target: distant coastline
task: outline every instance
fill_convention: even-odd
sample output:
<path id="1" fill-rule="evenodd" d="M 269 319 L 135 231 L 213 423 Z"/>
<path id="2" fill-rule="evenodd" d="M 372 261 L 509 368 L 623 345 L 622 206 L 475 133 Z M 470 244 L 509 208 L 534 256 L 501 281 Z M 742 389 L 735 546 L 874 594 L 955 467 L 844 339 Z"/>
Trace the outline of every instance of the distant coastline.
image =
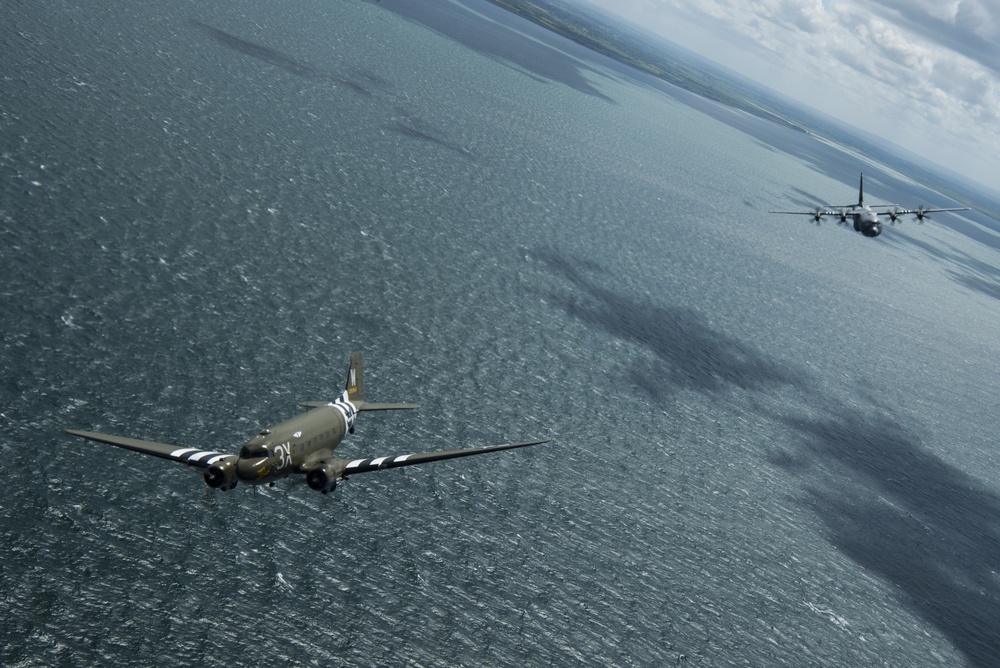
<path id="1" fill-rule="evenodd" d="M 589 49 L 695 94 L 791 129 L 818 137 L 884 163 L 902 166 L 911 178 L 1000 222 L 1000 203 L 995 198 L 997 194 L 976 188 L 972 182 L 933 163 L 929 164 L 902 148 L 831 119 L 810 112 L 774 94 L 725 72 L 720 66 L 697 62 L 697 57 L 686 59 L 644 42 L 640 33 L 620 29 L 597 12 L 577 5 L 571 7 L 557 0 L 486 0 Z"/>
<path id="2" fill-rule="evenodd" d="M 569 9 L 555 3 L 521 0 L 488 0 L 489 2 L 516 14 L 589 49 L 703 97 L 766 119 L 797 131 L 808 132 L 807 128 L 785 116 L 765 108 L 693 64 L 670 59 L 664 54 L 655 52 L 634 37 L 586 16 L 576 7 Z"/>

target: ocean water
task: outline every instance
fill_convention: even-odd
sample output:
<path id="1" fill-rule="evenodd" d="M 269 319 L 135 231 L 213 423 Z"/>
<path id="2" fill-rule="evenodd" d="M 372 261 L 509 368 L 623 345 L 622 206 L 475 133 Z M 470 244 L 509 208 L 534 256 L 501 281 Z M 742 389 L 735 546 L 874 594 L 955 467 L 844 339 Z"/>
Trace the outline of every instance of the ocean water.
<path id="1" fill-rule="evenodd" d="M 0 294 L 3 371 L 0 399 L 1 662 L 5 665 L 290 665 L 1000 666 L 1000 458 L 996 451 L 1000 224 L 976 213 L 893 227 L 873 241 L 837 226 L 767 215 L 768 209 L 853 199 L 861 170 L 870 199 L 943 206 L 949 202 L 890 167 L 655 83 L 481 2 L 307 1 L 289 6 L 262 2 L 14 3 L 1 23 Z M 553 443 L 514 452 L 355 477 L 326 497 L 290 480 L 258 491 L 213 492 L 192 469 L 64 436 L 72 426 L 233 452 L 260 427 L 294 415 L 296 402 L 334 396 L 353 350 L 365 351 L 367 393 L 377 401 L 419 401 L 416 413 L 364 415 L 340 453 L 374 456 L 548 437 Z"/>

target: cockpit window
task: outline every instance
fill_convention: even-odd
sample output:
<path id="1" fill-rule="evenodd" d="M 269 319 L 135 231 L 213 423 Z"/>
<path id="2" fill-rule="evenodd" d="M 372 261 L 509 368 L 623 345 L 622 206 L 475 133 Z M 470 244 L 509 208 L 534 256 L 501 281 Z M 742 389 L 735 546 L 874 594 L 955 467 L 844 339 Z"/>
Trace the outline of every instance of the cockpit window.
<path id="1" fill-rule="evenodd" d="M 241 450 L 240 455 L 240 459 L 265 458 L 269 455 L 265 448 L 259 447 L 252 449 L 248 446 L 244 446 Z"/>

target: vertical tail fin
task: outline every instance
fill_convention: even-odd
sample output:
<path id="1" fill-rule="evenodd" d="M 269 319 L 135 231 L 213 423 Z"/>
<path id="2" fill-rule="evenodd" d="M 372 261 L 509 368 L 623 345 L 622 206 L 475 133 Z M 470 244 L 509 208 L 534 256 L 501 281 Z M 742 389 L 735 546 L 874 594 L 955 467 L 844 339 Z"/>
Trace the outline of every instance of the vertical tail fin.
<path id="1" fill-rule="evenodd" d="M 416 409 L 418 404 L 388 403 L 369 403 L 365 401 L 362 362 L 362 356 L 361 352 L 355 352 L 351 357 L 344 392 L 335 401 L 310 401 L 300 402 L 299 405 L 308 409 L 337 405 L 343 406 L 345 401 L 353 404 L 348 413 L 348 423 L 349 429 L 353 434 L 353 421 L 357 411 L 371 411 Z"/>
<path id="2" fill-rule="evenodd" d="M 859 198 L 858 203 L 859 207 L 864 207 L 864 198 L 863 187 L 864 189 L 863 180 L 863 173 L 861 173 L 860 181 L 859 194 Z"/>
<path id="3" fill-rule="evenodd" d="M 362 356 L 360 352 L 355 352 L 351 358 L 345 387 L 348 396 L 348 400 L 357 405 L 364 403 L 364 390 L 362 364 Z"/>
<path id="4" fill-rule="evenodd" d="M 418 404 L 388 403 L 370 403 L 365 401 L 362 365 L 362 355 L 359 351 L 352 355 L 346 383 L 346 391 L 348 400 L 355 405 L 358 411 L 402 410 L 418 408 Z"/>

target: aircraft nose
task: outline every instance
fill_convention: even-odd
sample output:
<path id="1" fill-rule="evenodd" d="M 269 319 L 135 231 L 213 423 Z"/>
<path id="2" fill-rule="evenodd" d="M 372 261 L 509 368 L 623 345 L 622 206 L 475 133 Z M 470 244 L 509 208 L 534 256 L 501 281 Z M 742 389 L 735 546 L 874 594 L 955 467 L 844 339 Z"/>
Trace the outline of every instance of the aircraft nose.
<path id="1" fill-rule="evenodd" d="M 256 458 L 249 459 L 239 458 L 236 463 L 236 471 L 237 475 L 241 480 L 248 481 L 256 480 L 267 475 L 268 471 L 265 470 L 266 459 Z"/>

